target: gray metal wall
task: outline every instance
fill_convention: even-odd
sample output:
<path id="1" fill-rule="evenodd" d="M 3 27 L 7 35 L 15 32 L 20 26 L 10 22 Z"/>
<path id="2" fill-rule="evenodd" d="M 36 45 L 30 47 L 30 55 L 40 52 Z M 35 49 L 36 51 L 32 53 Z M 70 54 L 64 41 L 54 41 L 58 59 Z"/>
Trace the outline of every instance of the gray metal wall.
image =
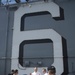
<path id="1" fill-rule="evenodd" d="M 6 55 L 6 48 L 7 34 L 7 30 L 8 22 L 7 11 L 4 10 L 4 8 L 0 8 L 0 60 L 1 58 L 0 62 L 0 66 L 2 69 L 0 71 L 1 74 L 4 75 L 5 69 L 5 64 L 6 64 L 4 59 L 1 57 L 5 57 Z"/>
<path id="2" fill-rule="evenodd" d="M 4 7 L 0 7 L 0 66 L 1 70 L 0 68 L 0 74 L 5 75 L 7 74 L 5 73 L 10 71 L 10 63 L 11 59 L 10 61 L 11 53 L 11 47 L 12 43 L 11 45 L 12 41 L 12 32 L 13 18 L 13 11 L 10 11 L 9 13 L 8 8 Z"/>
<path id="3" fill-rule="evenodd" d="M 50 19 L 50 25 L 49 23 L 46 25 L 49 25 L 49 27 L 55 30 L 66 39 L 67 43 L 68 58 L 69 74 L 70 75 L 74 75 L 73 71 L 74 73 L 75 71 L 75 1 L 73 0 L 72 0 L 62 1 L 64 2 L 56 0 L 55 2 L 62 8 L 64 9 L 64 20 L 62 20 L 56 21 L 51 18 Z M 3 75 L 7 75 L 10 71 L 10 66 L 11 62 L 9 61 L 11 61 L 10 57 L 11 57 L 12 41 L 13 31 L 12 26 L 13 28 L 13 20 L 14 22 L 13 18 L 14 14 L 13 10 L 8 11 L 6 8 L 2 7 L 0 7 L 0 74 Z M 34 26 L 30 27 L 33 29 L 32 27 L 36 28 Z M 38 17 L 37 19 L 39 19 Z M 8 60 L 5 60 L 6 59 Z"/>

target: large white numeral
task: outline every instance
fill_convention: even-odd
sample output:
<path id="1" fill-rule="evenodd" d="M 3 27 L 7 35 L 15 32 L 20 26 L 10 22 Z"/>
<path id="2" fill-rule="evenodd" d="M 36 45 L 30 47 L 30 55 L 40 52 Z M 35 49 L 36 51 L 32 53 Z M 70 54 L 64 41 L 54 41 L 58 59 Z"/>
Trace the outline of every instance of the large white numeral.
<path id="1" fill-rule="evenodd" d="M 38 12 L 43 11 L 47 11 L 51 13 L 52 17 L 59 17 L 60 15 L 59 10 L 60 12 L 59 8 L 60 7 L 56 4 L 52 2 L 51 3 L 39 4 L 34 6 L 34 4 L 31 8 L 27 7 L 20 7 L 16 12 L 15 10 L 14 22 L 14 26 L 13 37 L 12 52 L 12 58 L 18 58 L 19 57 L 19 46 L 22 41 L 27 40 L 32 40 L 36 39 L 34 40 L 41 39 L 51 39 L 53 41 L 53 45 L 54 57 L 54 63 L 51 65 L 54 65 L 56 68 L 56 72 L 57 70 L 56 75 L 61 75 L 63 72 L 63 57 L 62 53 L 63 55 L 62 48 L 62 39 L 61 35 L 58 34 L 55 30 L 51 29 L 44 29 L 40 30 L 26 31 L 20 31 L 20 24 L 21 18 L 24 14 L 29 13 L 37 12 L 40 11 Z M 18 59 L 16 61 L 15 59 L 11 61 L 11 69 L 18 69 L 19 71 L 19 75 L 24 74 L 25 71 L 27 74 L 29 74 L 29 70 L 32 70 L 30 69 L 25 70 L 27 71 L 20 70 L 18 67 Z M 22 69 L 23 67 L 19 64 Z M 57 10 L 54 10 L 55 9 Z"/>

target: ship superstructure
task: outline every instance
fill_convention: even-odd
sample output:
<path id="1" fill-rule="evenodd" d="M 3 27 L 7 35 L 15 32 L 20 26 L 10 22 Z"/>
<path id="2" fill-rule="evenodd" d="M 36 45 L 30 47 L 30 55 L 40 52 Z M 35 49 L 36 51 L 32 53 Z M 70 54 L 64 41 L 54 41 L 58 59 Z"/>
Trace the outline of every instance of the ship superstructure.
<path id="1" fill-rule="evenodd" d="M 0 34 L 2 35 L 0 39 L 1 39 L 1 44 L 0 42 L 2 54 L 1 52 L 0 54 L 1 56 L 1 63 L 0 67 L 2 67 L 2 69 L 0 72 L 3 75 L 7 75 L 11 69 L 18 69 L 19 73 L 18 75 L 31 75 L 29 74 L 33 72 L 34 67 L 38 67 L 38 69 L 41 73 L 42 75 L 42 68 L 46 68 L 50 66 L 54 66 L 56 69 L 56 75 L 74 75 L 75 67 L 75 50 L 74 52 L 75 45 L 74 47 L 75 39 L 74 33 L 75 29 L 75 19 L 74 15 L 75 9 L 74 11 L 75 1 L 73 0 L 27 0 L 25 1 L 15 0 L 14 3 L 10 3 L 10 1 L 9 0 L 5 3 L 1 1 L 0 10 L 1 10 L 0 15 L 3 18 L 0 18 Z M 2 66 L 3 65 L 5 66 Z"/>

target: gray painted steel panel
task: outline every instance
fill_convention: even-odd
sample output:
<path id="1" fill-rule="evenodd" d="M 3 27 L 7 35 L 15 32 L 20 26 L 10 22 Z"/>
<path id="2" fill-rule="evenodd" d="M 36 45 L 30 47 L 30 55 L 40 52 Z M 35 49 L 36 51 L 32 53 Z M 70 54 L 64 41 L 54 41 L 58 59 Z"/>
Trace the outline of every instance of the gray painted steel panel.
<path id="1" fill-rule="evenodd" d="M 11 41 L 12 40 L 12 25 L 13 25 L 13 17 L 12 16 L 13 16 L 13 12 L 11 12 L 11 11 L 9 12 L 6 7 L 0 7 L 0 67 L 1 67 L 1 69 L 0 72 L 2 75 L 6 75 L 6 72 L 9 72 L 10 69 L 11 46 L 12 44 L 11 44 L 12 41 Z M 10 14 L 12 15 L 10 16 Z M 11 12 L 11 13 L 10 12 Z"/>

